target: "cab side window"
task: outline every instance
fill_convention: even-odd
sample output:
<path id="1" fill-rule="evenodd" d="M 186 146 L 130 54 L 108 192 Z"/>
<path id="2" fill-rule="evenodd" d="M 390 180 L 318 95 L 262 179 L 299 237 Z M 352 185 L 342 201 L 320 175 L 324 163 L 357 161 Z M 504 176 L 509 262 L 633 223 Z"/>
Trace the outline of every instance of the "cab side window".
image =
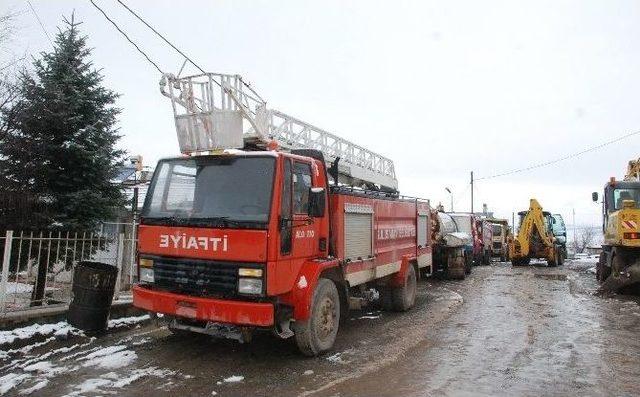
<path id="1" fill-rule="evenodd" d="M 293 172 L 293 188 L 294 214 L 307 214 L 309 206 L 309 191 L 312 186 L 311 179 L 311 166 L 307 163 L 295 162 Z"/>

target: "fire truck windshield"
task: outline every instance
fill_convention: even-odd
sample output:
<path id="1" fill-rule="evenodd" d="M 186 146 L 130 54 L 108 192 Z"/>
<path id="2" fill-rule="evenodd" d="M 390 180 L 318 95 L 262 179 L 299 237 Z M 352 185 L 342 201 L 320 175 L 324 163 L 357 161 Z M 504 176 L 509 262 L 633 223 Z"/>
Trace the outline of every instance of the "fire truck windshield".
<path id="1" fill-rule="evenodd" d="M 275 162 L 275 157 L 266 157 L 215 156 L 165 160 L 159 163 L 153 178 L 142 212 L 143 222 L 149 224 L 173 224 L 199 226 L 228 227 L 248 227 L 265 228 L 269 219 Z"/>

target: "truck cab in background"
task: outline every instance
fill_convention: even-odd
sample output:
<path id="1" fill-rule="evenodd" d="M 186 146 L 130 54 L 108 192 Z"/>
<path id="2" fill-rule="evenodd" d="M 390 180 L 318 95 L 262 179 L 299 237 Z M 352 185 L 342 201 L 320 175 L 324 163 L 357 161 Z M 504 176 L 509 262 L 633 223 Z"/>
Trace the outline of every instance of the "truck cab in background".
<path id="1" fill-rule="evenodd" d="M 567 231 L 565 223 L 563 218 L 561 214 L 555 214 L 551 215 L 552 222 L 551 227 L 553 235 L 556 239 L 556 243 L 561 246 L 562 253 L 563 257 L 562 261 L 568 257 L 567 244 Z"/>
<path id="2" fill-rule="evenodd" d="M 470 241 L 465 250 L 465 261 L 467 268 L 467 272 L 470 272 L 473 265 L 480 265 L 483 260 L 484 251 L 483 242 L 481 231 L 478 227 L 476 219 L 476 216 L 469 213 L 448 213 L 453 219 L 457 226 L 459 232 L 467 233 L 470 237 Z"/>
<path id="3" fill-rule="evenodd" d="M 482 239 L 482 253 L 481 264 L 486 265 L 490 265 L 493 254 L 493 231 L 492 224 L 488 220 L 484 219 L 478 219 L 476 222 L 477 228 L 480 232 Z"/>
<path id="4" fill-rule="evenodd" d="M 640 283 L 640 184 L 637 173 L 639 161 L 632 161 L 629 165 L 629 171 L 624 181 L 618 181 L 613 177 L 604 187 L 604 193 L 602 199 L 602 207 L 604 240 L 600 257 L 596 269 L 596 276 L 604 289 L 614 291 L 623 292 L 627 289 L 637 287 Z M 598 193 L 593 192 L 592 198 L 595 203 L 599 200 Z M 632 172 L 634 166 L 636 171 Z"/>
<path id="5" fill-rule="evenodd" d="M 505 262 L 509 260 L 508 255 L 508 242 L 509 230 L 508 221 L 506 220 L 492 219 L 488 221 L 492 230 L 492 256 L 500 258 L 500 262 Z"/>

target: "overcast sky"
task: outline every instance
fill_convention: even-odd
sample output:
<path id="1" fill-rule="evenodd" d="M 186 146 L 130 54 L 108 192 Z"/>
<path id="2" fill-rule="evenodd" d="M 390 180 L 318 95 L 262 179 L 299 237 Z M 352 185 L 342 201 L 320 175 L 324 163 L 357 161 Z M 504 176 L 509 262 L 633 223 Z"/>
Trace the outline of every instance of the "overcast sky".
<path id="1" fill-rule="evenodd" d="M 482 177 L 555 159 L 640 129 L 640 1 L 416 1 L 412 2 L 336 1 L 125 1 L 131 6 L 208 71 L 242 74 L 268 102 L 268 106 L 295 116 L 394 159 L 401 192 L 445 203 L 448 209 L 450 200 L 445 187 L 453 189 L 455 210 L 470 210 L 469 172 Z M 54 34 L 63 14 L 74 12 L 89 40 L 95 65 L 103 69 L 105 85 L 122 94 L 118 104 L 123 110 L 120 120 L 121 146 L 132 154 L 142 154 L 147 165 L 178 152 L 170 103 L 158 92 L 159 73 L 85 0 L 52 1 L 30 0 L 50 35 Z M 639 156 L 640 135 L 623 141 L 553 166 L 499 178 L 478 181 L 475 192 L 476 210 L 485 203 L 500 216 L 511 218 L 511 213 L 528 207 L 528 198 L 537 197 L 546 210 L 562 213 L 570 225 L 574 208 L 578 224 L 599 225 L 601 208 L 590 200 L 591 191 L 600 191 L 610 176 L 622 177 L 628 160 Z M 102 0 L 97 3 L 166 71 L 177 72 L 183 60 L 113 0 Z M 19 11 L 18 35 L 12 45 L 13 52 L 33 54 L 52 48 L 25 1 L 1 0 L 1 11 Z"/>

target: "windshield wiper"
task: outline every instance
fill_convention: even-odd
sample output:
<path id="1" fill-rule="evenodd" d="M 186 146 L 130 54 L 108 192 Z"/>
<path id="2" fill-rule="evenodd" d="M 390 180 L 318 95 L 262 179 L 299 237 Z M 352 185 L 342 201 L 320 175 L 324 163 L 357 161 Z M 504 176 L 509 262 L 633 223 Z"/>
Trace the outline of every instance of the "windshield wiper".
<path id="1" fill-rule="evenodd" d="M 240 227 L 244 226 L 257 225 L 261 226 L 266 224 L 266 221 L 250 220 L 243 220 L 231 219 L 227 216 L 197 217 L 183 217 L 170 216 L 166 217 L 143 217 L 143 222 L 149 224 L 165 224 L 179 226 L 197 226 L 204 227 L 208 226 L 219 227 Z"/>

